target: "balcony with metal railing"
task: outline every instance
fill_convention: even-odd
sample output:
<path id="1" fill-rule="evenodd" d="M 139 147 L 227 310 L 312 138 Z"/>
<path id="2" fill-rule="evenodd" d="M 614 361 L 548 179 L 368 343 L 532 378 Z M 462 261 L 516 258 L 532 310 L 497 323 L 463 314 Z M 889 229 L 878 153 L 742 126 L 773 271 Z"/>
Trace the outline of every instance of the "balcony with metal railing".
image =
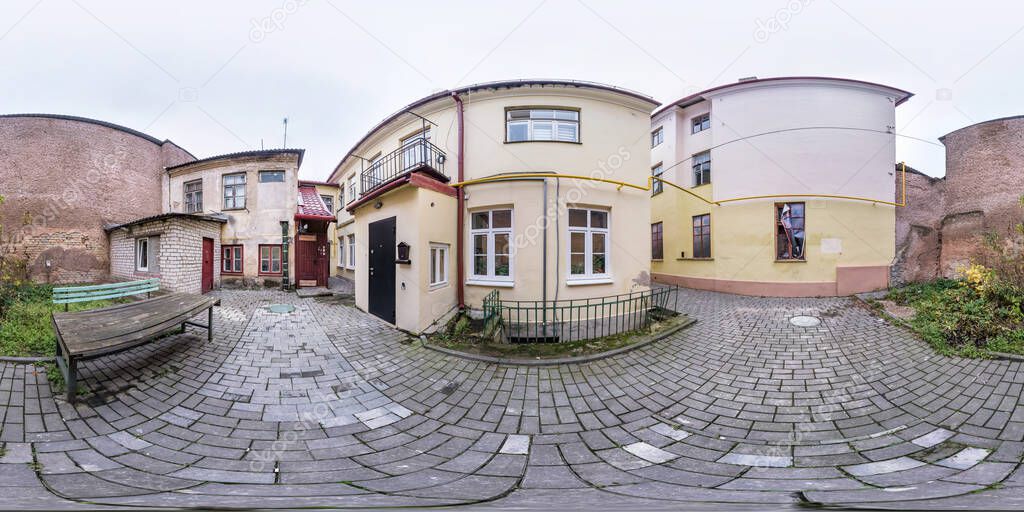
<path id="1" fill-rule="evenodd" d="M 423 138 L 417 138 L 406 142 L 396 150 L 380 157 L 361 172 L 361 196 L 365 197 L 388 184 L 415 172 L 426 174 L 442 182 L 449 182 L 449 177 L 444 173 L 445 153 L 439 148 Z"/>

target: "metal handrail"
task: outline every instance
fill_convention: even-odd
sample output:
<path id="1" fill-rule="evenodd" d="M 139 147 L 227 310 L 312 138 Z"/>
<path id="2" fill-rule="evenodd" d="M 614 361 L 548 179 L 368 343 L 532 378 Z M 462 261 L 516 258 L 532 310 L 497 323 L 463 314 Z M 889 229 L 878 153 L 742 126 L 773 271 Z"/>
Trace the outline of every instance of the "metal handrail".
<path id="1" fill-rule="evenodd" d="M 668 300 L 675 295 L 676 287 L 662 287 L 648 290 L 607 296 L 553 301 L 533 300 L 501 300 L 496 289 L 485 297 L 483 306 L 485 321 L 490 332 L 493 326 L 501 327 L 503 339 L 514 342 L 554 342 L 577 341 L 605 337 L 645 328 L 654 320 L 651 313 L 657 309 L 674 310 L 675 304 L 669 305 Z"/>
<path id="2" fill-rule="evenodd" d="M 365 194 L 411 172 L 418 170 L 430 170 L 447 178 L 444 172 L 445 153 L 439 148 L 423 138 L 417 138 L 406 142 L 397 149 L 383 156 L 361 172 L 361 193 Z"/>

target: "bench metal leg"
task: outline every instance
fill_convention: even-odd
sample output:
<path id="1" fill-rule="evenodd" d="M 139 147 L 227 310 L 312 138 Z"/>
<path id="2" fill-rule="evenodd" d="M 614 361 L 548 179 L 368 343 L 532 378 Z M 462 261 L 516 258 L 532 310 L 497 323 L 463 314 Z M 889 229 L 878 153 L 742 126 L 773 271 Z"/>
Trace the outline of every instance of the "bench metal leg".
<path id="1" fill-rule="evenodd" d="M 74 403 L 76 397 L 77 387 L 77 360 L 70 357 L 63 351 L 61 337 L 54 322 L 56 336 L 55 343 L 55 358 L 58 368 L 61 372 L 65 382 L 66 398 L 69 403 Z"/>
<path id="2" fill-rule="evenodd" d="M 77 360 L 73 359 L 69 359 L 67 363 L 67 369 L 65 377 L 65 382 L 67 397 L 67 401 L 70 403 L 74 403 L 77 397 Z"/>

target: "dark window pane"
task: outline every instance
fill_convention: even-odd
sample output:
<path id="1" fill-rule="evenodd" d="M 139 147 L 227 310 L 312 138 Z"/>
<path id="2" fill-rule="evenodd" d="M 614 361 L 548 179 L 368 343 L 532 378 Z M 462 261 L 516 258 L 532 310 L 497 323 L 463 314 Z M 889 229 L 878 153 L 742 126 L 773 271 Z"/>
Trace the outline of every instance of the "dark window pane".
<path id="1" fill-rule="evenodd" d="M 496 210 L 492 212 L 492 218 L 491 218 L 494 228 L 507 228 L 511 227 L 511 210 Z"/>
<path id="2" fill-rule="evenodd" d="M 587 227 L 587 210 L 571 209 L 569 211 L 569 225 L 575 227 Z"/>
<path id="3" fill-rule="evenodd" d="M 472 214 L 472 229 L 485 229 L 489 227 L 489 212 L 480 212 Z"/>
<path id="4" fill-rule="evenodd" d="M 509 261 L 509 256 L 500 256 L 496 255 L 494 259 L 495 263 L 495 276 L 510 276 Z"/>

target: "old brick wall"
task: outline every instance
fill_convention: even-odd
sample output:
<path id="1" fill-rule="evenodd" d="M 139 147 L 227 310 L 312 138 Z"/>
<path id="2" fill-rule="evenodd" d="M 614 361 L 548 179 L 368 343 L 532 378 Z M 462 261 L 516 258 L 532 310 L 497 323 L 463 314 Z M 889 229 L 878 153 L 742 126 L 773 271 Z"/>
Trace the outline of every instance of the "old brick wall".
<path id="1" fill-rule="evenodd" d="M 938 179 L 908 172 L 908 206 L 897 210 L 897 257 L 893 267 L 893 283 L 929 280 L 938 277 L 954 277 L 958 268 L 969 263 L 978 256 L 985 233 L 994 233 L 1002 236 L 1011 235 L 1015 226 L 1024 216 L 1019 201 L 1024 192 L 1024 115 L 978 123 L 952 132 L 939 139 L 946 147 L 946 177 Z"/>
<path id="2" fill-rule="evenodd" d="M 907 167 L 906 178 L 906 206 L 896 208 L 896 256 L 890 268 L 891 273 L 890 281 L 894 285 L 933 279 L 938 271 L 940 248 L 940 223 L 944 212 L 943 193 L 945 186 L 944 180 L 930 177 Z M 902 198 L 902 169 L 897 165 L 896 179 L 897 183 L 897 202 Z"/>
<path id="3" fill-rule="evenodd" d="M 128 129 L 93 120 L 43 115 L 0 116 L 0 194 L 6 198 L 0 209 L 0 223 L 3 227 L 0 249 L 5 256 L 26 259 L 32 280 L 56 283 L 98 281 L 108 277 L 109 261 L 108 239 L 103 230 L 104 225 L 161 213 L 161 179 L 164 167 L 193 160 L 192 155 L 168 141 L 161 141 Z"/>
<path id="4" fill-rule="evenodd" d="M 221 224 L 213 221 L 175 217 L 168 219 L 156 220 L 116 229 L 110 232 L 110 259 L 111 277 L 118 280 L 131 280 L 157 278 L 161 279 L 161 290 L 201 294 L 202 250 L 203 238 L 211 238 L 214 242 L 214 258 L 213 267 L 214 287 L 221 286 L 220 238 Z M 135 259 L 135 240 L 140 237 L 159 237 L 158 270 L 145 272 L 136 270 Z"/>

